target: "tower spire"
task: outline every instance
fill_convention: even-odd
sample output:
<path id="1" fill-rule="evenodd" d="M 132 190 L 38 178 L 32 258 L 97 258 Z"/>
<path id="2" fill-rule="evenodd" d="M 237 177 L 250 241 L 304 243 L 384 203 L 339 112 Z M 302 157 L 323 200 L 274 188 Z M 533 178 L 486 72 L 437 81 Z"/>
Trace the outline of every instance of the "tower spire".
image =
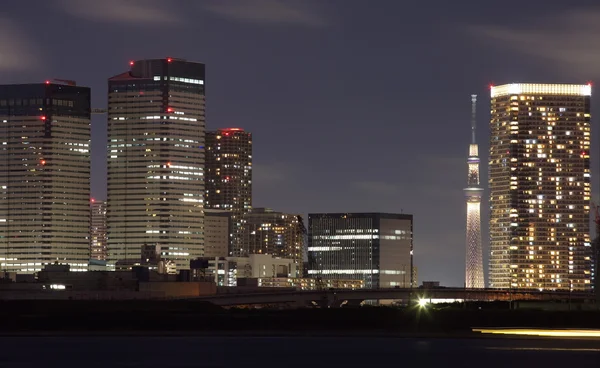
<path id="1" fill-rule="evenodd" d="M 472 140 L 472 144 L 476 144 L 476 109 L 477 95 L 472 93 L 471 98 L 472 105 L 471 112 L 471 122 Z"/>
<path id="2" fill-rule="evenodd" d="M 465 288 L 484 288 L 485 286 L 483 267 L 480 214 L 480 208 L 481 198 L 483 190 L 480 186 L 479 177 L 479 166 L 480 160 L 478 154 L 478 146 L 476 143 L 476 107 L 477 95 L 471 95 L 472 109 L 471 125 L 472 141 L 469 147 L 467 188 L 464 189 L 467 206 L 466 237 L 466 247 Z"/>

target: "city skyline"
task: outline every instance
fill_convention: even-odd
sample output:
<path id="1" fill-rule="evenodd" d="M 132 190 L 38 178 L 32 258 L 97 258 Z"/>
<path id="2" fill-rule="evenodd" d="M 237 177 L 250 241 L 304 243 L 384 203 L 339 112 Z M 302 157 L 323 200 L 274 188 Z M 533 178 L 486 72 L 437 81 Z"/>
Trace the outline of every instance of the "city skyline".
<path id="1" fill-rule="evenodd" d="M 292 213 L 360 211 L 408 212 L 415 215 L 415 260 L 421 280 L 438 280 L 447 285 L 462 285 L 464 278 L 464 198 L 460 191 L 464 186 L 468 112 L 464 107 L 465 96 L 475 93 L 486 103 L 489 83 L 518 81 L 583 83 L 599 78 L 598 55 L 588 48 L 599 31 L 592 21 L 599 14 L 590 1 L 569 2 L 547 1 L 543 8 L 517 1 L 480 7 L 442 2 L 432 5 L 383 2 L 376 9 L 353 0 L 347 1 L 284 3 L 283 8 L 259 4 L 250 16 L 210 1 L 206 7 L 188 4 L 166 9 L 163 2 L 147 2 L 143 12 L 135 13 L 138 2 L 128 1 L 129 11 L 119 11 L 117 2 L 106 3 L 105 9 L 77 5 L 86 1 L 31 2 L 8 2 L 4 9 L 13 21 L 2 22 L 2 32 L 13 36 L 0 38 L 0 77 L 4 83 L 39 82 L 61 76 L 92 88 L 93 107 L 106 107 L 106 78 L 127 68 L 128 60 L 170 56 L 205 62 L 211 83 L 207 115 L 207 130 L 239 125 L 254 134 L 254 205 Z M 92 196 L 105 200 L 105 117 L 92 117 Z M 481 152 L 487 152 L 487 126 L 477 132 Z M 507 20 L 500 11 L 511 4 L 519 5 L 519 13 Z M 596 135 L 593 130 L 592 169 L 597 166 Z M 53 34 L 44 30 L 49 15 L 54 21 Z M 487 264 L 487 230 L 483 228 L 485 264 Z M 596 174 L 592 170 L 593 198 L 597 198 Z M 487 111 L 481 108 L 480 122 L 489 121 Z M 530 47 L 531 43 L 555 45 L 551 47 Z M 481 177 L 487 177 L 487 166 L 482 164 Z M 340 158 L 340 152 L 351 152 L 350 158 Z M 487 222 L 487 211 L 482 211 L 482 224 Z M 589 31 L 580 30 L 580 24 L 589 25 Z M 21 28 L 20 20 L 32 20 Z M 488 206 L 485 192 L 482 208 Z M 365 147 L 359 155 L 355 147 Z M 544 24 L 554 24 L 549 31 Z"/>

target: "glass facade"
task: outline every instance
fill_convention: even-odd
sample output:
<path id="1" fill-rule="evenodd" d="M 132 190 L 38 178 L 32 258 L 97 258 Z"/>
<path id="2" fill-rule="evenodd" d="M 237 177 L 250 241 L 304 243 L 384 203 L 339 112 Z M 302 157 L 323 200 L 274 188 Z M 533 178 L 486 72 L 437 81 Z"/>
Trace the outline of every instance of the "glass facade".
<path id="1" fill-rule="evenodd" d="M 108 103 L 108 188 L 107 215 L 109 260 L 116 261 L 139 259 L 142 245 L 154 245 L 159 247 L 163 258 L 174 261 L 179 269 L 189 269 L 189 260 L 203 255 L 204 164 L 205 112 L 205 65 L 167 57 L 167 59 L 132 61 L 130 71 L 120 74 L 109 79 Z"/>
<path id="2" fill-rule="evenodd" d="M 8 85 L 0 86 L 0 117 L 2 144 L 0 151 L 0 260 L 2 272 L 32 273 L 40 271 L 45 264 L 55 263 L 68 264 L 73 271 L 87 271 L 89 257 L 90 191 L 90 88 L 46 82 L 40 84 Z"/>
<path id="3" fill-rule="evenodd" d="M 413 260 L 413 215 L 374 213 L 347 213 L 345 214 L 309 214 L 309 241 L 308 245 L 309 277 L 320 277 L 324 279 L 345 279 L 362 280 L 366 288 L 411 287 L 413 282 L 412 278 Z"/>

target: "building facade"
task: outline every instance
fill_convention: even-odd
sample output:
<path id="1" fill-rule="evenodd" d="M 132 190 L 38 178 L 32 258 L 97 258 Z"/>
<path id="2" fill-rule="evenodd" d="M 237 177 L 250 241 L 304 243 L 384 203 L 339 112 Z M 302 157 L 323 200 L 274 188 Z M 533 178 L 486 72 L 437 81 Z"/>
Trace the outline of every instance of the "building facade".
<path id="1" fill-rule="evenodd" d="M 139 258 L 142 245 L 156 245 L 160 247 L 163 257 L 176 263 L 178 269 L 189 269 L 189 261 L 202 255 L 204 240 L 203 227 L 204 185 L 205 69 L 204 64 L 170 58 L 130 62 L 130 70 L 109 79 L 108 108 L 108 181 L 107 222 L 109 261 L 123 261 Z"/>
<path id="2" fill-rule="evenodd" d="M 233 225 L 230 254 L 238 256 L 244 254 L 240 242 L 240 234 L 244 215 L 252 209 L 252 134 L 239 128 L 227 128 L 206 132 L 206 173 L 205 208 L 210 209 L 226 210 L 230 211 Z"/>
<path id="3" fill-rule="evenodd" d="M 86 271 L 89 259 L 90 189 L 90 88 L 70 84 L 61 84 L 48 81 L 40 84 L 0 85 L 0 117 L 2 144 L 0 152 L 0 269 L 5 272 L 32 273 L 40 271 L 44 265 L 57 262 L 70 265 L 72 271 Z"/>
<path id="4" fill-rule="evenodd" d="M 496 288 L 521 288 L 563 290 L 589 290 L 591 286 L 592 269 L 589 219 L 591 195 L 590 150 L 590 107 L 591 85 L 536 84 L 508 84 L 491 88 L 491 133 L 489 163 L 490 214 L 490 286 Z"/>
<path id="5" fill-rule="evenodd" d="M 90 203 L 91 218 L 90 223 L 90 259 L 102 261 L 107 260 L 107 245 L 106 238 L 107 240 L 106 225 L 106 202 L 92 199 Z"/>
<path id="6" fill-rule="evenodd" d="M 192 270 L 197 278 L 205 280 L 214 280 L 218 286 L 238 286 L 238 278 L 248 279 L 271 278 L 298 278 L 300 270 L 296 269 L 296 264 L 294 260 L 281 258 L 266 254 L 251 254 L 246 257 L 218 257 L 212 258 L 206 257 L 202 257 L 192 261 Z"/>
<path id="7" fill-rule="evenodd" d="M 241 231 L 240 239 L 241 249 L 240 253 L 244 256 L 255 254 L 265 254 L 288 259 L 293 259 L 297 269 L 301 272 L 303 268 L 303 255 L 304 235 L 300 228 L 298 220 L 298 215 L 281 213 L 267 208 L 254 208 L 248 213 L 244 215 Z"/>
<path id="8" fill-rule="evenodd" d="M 466 233 L 465 281 L 465 288 L 485 288 L 481 231 L 481 198 L 483 190 L 480 186 L 480 178 L 479 171 L 480 161 L 478 153 L 478 145 L 476 142 L 476 107 L 477 95 L 471 95 L 472 109 L 471 133 L 472 138 L 469 148 L 467 186 L 464 190 L 467 206 Z"/>
<path id="9" fill-rule="evenodd" d="M 221 210 L 205 209 L 204 212 L 205 234 L 204 257 L 214 258 L 217 257 L 225 257 L 229 256 L 230 245 L 232 230 L 232 219 L 231 212 L 226 210 Z"/>
<path id="10" fill-rule="evenodd" d="M 329 213 L 327 214 L 309 214 L 308 245 L 309 277 L 320 277 L 324 279 L 352 279 L 363 280 L 365 288 L 411 287 L 413 272 L 413 216 L 408 214 L 362 213 Z"/>

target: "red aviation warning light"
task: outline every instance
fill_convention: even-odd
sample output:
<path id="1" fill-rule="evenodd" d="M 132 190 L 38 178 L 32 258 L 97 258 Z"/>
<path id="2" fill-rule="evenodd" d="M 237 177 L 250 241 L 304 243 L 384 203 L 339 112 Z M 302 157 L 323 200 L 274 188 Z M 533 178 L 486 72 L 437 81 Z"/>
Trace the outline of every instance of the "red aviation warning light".
<path id="1" fill-rule="evenodd" d="M 134 64 L 134 61 L 130 61 L 129 64 L 131 66 L 135 65 Z"/>
<path id="2" fill-rule="evenodd" d="M 174 112 L 174 109 L 170 107 L 168 109 L 167 107 L 167 112 L 170 113 Z"/>
<path id="3" fill-rule="evenodd" d="M 170 63 L 172 62 L 172 58 L 167 58 L 167 62 Z"/>
<path id="4" fill-rule="evenodd" d="M 40 119 L 42 120 L 46 120 L 46 116 L 41 116 Z"/>
<path id="5" fill-rule="evenodd" d="M 40 163 L 42 166 L 46 165 L 46 160 L 42 159 L 41 158 Z"/>
<path id="6" fill-rule="evenodd" d="M 92 197 L 90 201 L 92 202 L 90 203 L 92 203 L 96 202 L 95 201 L 94 197 L 93 199 Z"/>
<path id="7" fill-rule="evenodd" d="M 51 81 L 47 80 L 46 79 L 45 84 L 49 85 L 51 83 L 49 82 Z"/>

